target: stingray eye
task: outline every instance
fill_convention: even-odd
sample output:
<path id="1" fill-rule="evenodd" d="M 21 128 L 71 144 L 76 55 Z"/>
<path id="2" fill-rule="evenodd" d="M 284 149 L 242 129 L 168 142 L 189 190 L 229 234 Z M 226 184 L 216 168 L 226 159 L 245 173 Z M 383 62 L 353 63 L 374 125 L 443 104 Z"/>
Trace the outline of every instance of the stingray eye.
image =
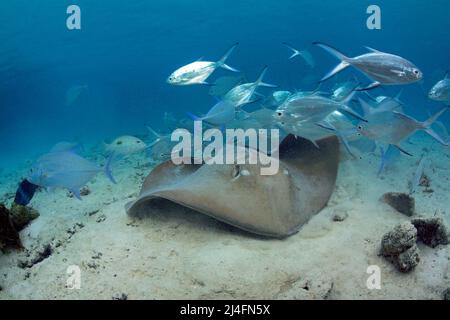
<path id="1" fill-rule="evenodd" d="M 239 165 L 235 165 L 233 169 L 232 176 L 234 178 L 236 178 L 240 175 L 241 169 Z"/>
<path id="2" fill-rule="evenodd" d="M 138 140 L 138 141 L 135 142 L 138 144 L 140 144 L 142 142 Z"/>
<path id="3" fill-rule="evenodd" d="M 124 142 L 120 141 L 116 141 L 118 142 L 115 144 L 120 145 Z"/>
<path id="4" fill-rule="evenodd" d="M 282 116 L 282 112 L 277 112 L 277 114 L 280 118 Z"/>

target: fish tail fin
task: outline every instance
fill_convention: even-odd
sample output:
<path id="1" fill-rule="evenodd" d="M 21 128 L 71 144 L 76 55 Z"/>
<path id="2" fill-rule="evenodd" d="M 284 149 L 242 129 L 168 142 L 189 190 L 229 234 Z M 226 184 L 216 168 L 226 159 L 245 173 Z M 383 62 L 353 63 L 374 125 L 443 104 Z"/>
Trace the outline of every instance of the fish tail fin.
<path id="1" fill-rule="evenodd" d="M 297 56 L 301 55 L 301 53 L 297 51 L 295 52 L 291 53 L 293 54 L 287 59 L 292 59 Z"/>
<path id="2" fill-rule="evenodd" d="M 333 69 L 320 80 L 321 82 L 326 80 L 332 77 L 336 74 L 340 72 L 345 69 L 351 65 L 351 58 L 348 57 L 336 49 L 324 43 L 320 42 L 314 42 L 312 43 L 322 48 L 340 60 L 342 61 Z"/>
<path id="3" fill-rule="evenodd" d="M 419 124 L 423 127 L 421 128 L 434 139 L 444 146 L 450 146 L 450 143 L 446 141 L 431 128 L 431 125 L 443 114 L 449 109 L 450 109 L 450 106 L 447 106 L 435 114 L 425 121 Z"/>
<path id="4" fill-rule="evenodd" d="M 350 155 L 351 157 L 356 158 L 356 157 L 352 151 L 348 141 L 345 136 L 344 136 L 340 130 L 336 129 L 337 128 L 330 123 L 325 121 L 324 122 L 320 122 L 316 123 L 316 125 L 327 130 L 334 132 L 334 133 L 338 138 L 344 146 L 346 150 Z"/>
<path id="5" fill-rule="evenodd" d="M 117 183 L 112 174 L 111 167 L 113 161 L 115 156 L 114 154 L 111 154 L 108 158 L 104 168 L 104 172 L 106 176 L 111 182 L 115 184 Z"/>
<path id="6" fill-rule="evenodd" d="M 285 42 L 281 43 L 284 45 L 292 51 L 293 51 L 292 55 L 288 58 L 291 59 L 292 59 L 297 56 L 301 55 L 301 52 L 298 50 L 292 47 L 289 43 Z"/>
<path id="7" fill-rule="evenodd" d="M 314 68 L 316 63 L 311 53 L 307 50 L 302 50 L 301 52 L 300 50 L 300 55 L 309 67 Z"/>
<path id="8" fill-rule="evenodd" d="M 268 66 L 265 66 L 262 71 L 260 75 L 256 81 L 256 83 L 255 81 L 256 86 L 260 86 L 273 88 L 277 88 L 279 86 L 266 83 L 263 82 L 263 78 L 264 78 L 266 71 L 267 73 Z"/>
<path id="9" fill-rule="evenodd" d="M 188 112 L 186 112 L 186 115 L 194 121 L 202 121 L 202 118 L 197 116 L 192 113 Z"/>
<path id="10" fill-rule="evenodd" d="M 403 92 L 403 89 L 401 89 L 397 94 L 394 99 L 396 101 L 400 103 L 400 98 Z"/>
<path id="11" fill-rule="evenodd" d="M 433 115 L 429 118 L 426 121 L 422 122 L 423 127 L 426 128 L 430 127 L 436 120 L 450 108 L 450 105 L 442 109 L 435 114 Z"/>
<path id="12" fill-rule="evenodd" d="M 450 142 L 446 142 L 443 138 L 430 127 L 428 127 L 424 129 L 425 132 L 441 144 L 445 146 L 450 146 Z"/>
<path id="13" fill-rule="evenodd" d="M 240 71 L 236 69 L 231 67 L 225 63 L 228 58 L 235 48 L 237 47 L 239 43 L 235 43 L 228 49 L 224 55 L 217 63 L 218 66 L 224 69 L 234 72 L 240 72 Z"/>

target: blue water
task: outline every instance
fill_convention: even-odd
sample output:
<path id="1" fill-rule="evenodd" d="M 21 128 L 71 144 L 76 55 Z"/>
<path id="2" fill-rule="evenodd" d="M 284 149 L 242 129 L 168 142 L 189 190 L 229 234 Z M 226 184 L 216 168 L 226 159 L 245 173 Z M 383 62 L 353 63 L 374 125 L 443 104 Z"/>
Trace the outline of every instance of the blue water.
<path id="1" fill-rule="evenodd" d="M 450 69 L 450 2 L 446 0 L 386 0 L 382 1 L 328 0 L 150 0 L 76 0 L 71 1 L 57 0 L 2 0 L 0 6 L 0 167 L 12 168 L 47 151 L 56 142 L 64 140 L 93 144 L 108 140 L 120 135 L 145 133 L 145 123 L 164 131 L 161 121 L 164 111 L 170 111 L 180 118 L 187 111 L 198 113 L 206 112 L 213 102 L 205 86 L 174 87 L 165 83 L 167 76 L 176 68 L 202 57 L 213 61 L 219 59 L 231 44 L 240 41 L 240 45 L 228 60 L 229 64 L 243 71 L 249 80 L 255 79 L 264 65 L 269 65 L 266 82 L 275 83 L 286 89 L 314 89 L 317 80 L 336 64 L 337 60 L 321 49 L 310 45 L 314 40 L 331 44 L 350 56 L 365 53 L 364 45 L 400 55 L 415 63 L 425 74 L 423 83 L 404 86 L 403 101 L 408 104 L 405 112 L 421 120 L 427 118 L 428 110 L 435 111 L 440 107 L 439 103 L 428 100 L 424 93 Z M 300 48 L 308 48 L 317 60 L 317 68 L 311 69 L 299 60 L 288 61 L 290 52 L 280 44 L 287 41 Z M 66 8 L 71 4 L 79 4 L 82 14 L 82 30 L 69 31 L 66 27 Z M 382 30 L 368 30 L 366 26 L 366 8 L 371 4 L 380 5 L 382 12 Z M 64 103 L 68 87 L 86 83 L 90 90 L 75 104 L 67 108 Z M 394 95 L 400 90 L 399 86 L 376 90 L 373 94 Z M 230 73 L 219 69 L 212 78 Z M 449 124 L 448 114 L 442 118 Z"/>

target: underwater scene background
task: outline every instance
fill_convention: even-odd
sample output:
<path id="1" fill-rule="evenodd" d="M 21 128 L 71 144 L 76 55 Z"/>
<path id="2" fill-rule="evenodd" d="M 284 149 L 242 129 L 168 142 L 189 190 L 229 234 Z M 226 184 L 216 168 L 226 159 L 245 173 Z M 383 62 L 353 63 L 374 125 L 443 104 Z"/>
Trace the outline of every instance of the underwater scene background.
<path id="1" fill-rule="evenodd" d="M 185 117 L 185 112 L 206 113 L 214 101 L 207 93 L 210 88 L 201 86 L 173 87 L 164 82 L 169 74 L 178 67 L 202 57 L 213 61 L 220 58 L 228 47 L 238 41 L 240 45 L 230 58 L 230 64 L 241 70 L 248 79 L 256 78 L 264 65 L 270 66 L 266 79 L 286 90 L 314 90 L 318 80 L 336 63 L 336 59 L 321 49 L 310 44 L 314 41 L 321 41 L 334 46 L 352 57 L 366 52 L 364 45 L 400 55 L 415 63 L 424 73 L 424 83 L 405 86 L 403 96 L 408 114 L 422 120 L 428 117 L 427 110 L 435 111 L 439 104 L 429 100 L 425 94 L 433 84 L 443 77 L 448 67 L 450 22 L 448 18 L 450 8 L 447 0 L 428 2 L 418 0 L 376 1 L 382 8 L 382 30 L 368 30 L 366 8 L 373 3 L 369 1 L 286 1 L 192 1 L 188 0 L 148 1 L 76 1 L 82 9 L 82 30 L 69 31 L 65 25 L 67 8 L 72 1 L 2 1 L 0 19 L 2 44 L 0 54 L 1 77 L 0 140 L 2 148 L 1 167 L 8 170 L 47 151 L 57 142 L 66 140 L 92 144 L 110 140 L 121 134 L 146 133 L 145 123 L 164 131 L 161 122 L 164 112 L 171 112 L 177 117 Z M 300 60 L 288 60 L 289 50 L 281 45 L 285 40 L 294 46 L 310 50 L 318 64 L 312 69 Z M 88 85 L 88 90 L 73 106 L 65 106 L 67 90 L 76 85 Z M 384 95 L 399 93 L 400 87 L 388 87 L 380 93 Z M 218 70 L 213 79 L 230 72 Z M 448 124 L 449 114 L 442 117 Z"/>
<path id="2" fill-rule="evenodd" d="M 449 299 L 450 295 L 450 178 L 450 114 L 449 101 L 432 99 L 430 89 L 442 79 L 447 98 L 450 94 L 450 8 L 450 0 L 131 0 L 1 0 L 0 13 L 0 299 Z M 205 127 L 225 128 L 224 115 L 231 111 L 234 119 L 229 127 L 260 125 L 265 128 L 280 127 L 289 134 L 280 147 L 280 170 L 275 175 L 264 177 L 249 165 L 175 166 L 166 159 L 173 145 L 166 143 L 175 127 L 191 127 L 193 117 L 203 117 Z M 384 62 L 391 60 L 383 52 L 400 56 L 389 71 L 381 62 L 368 71 L 369 62 L 349 67 L 323 82 L 322 78 L 339 63 L 332 49 L 316 42 L 328 44 L 351 58 L 368 53 L 374 47 Z M 216 68 L 203 84 L 177 85 L 174 74 L 189 63 L 216 62 L 237 42 L 225 63 L 232 68 Z M 245 83 L 256 89 L 241 106 L 233 105 L 218 91 Z M 365 91 L 375 76 L 389 72 L 391 77 L 415 76 L 411 84 L 380 85 Z M 307 123 L 327 137 L 314 139 L 289 127 L 301 114 L 310 117 Z M 68 30 L 69 5 L 77 5 L 81 11 L 81 30 Z M 381 29 L 368 29 L 369 6 L 380 6 Z M 434 115 L 441 115 L 431 125 L 422 122 Z M 263 84 L 256 81 L 266 65 Z M 315 119 L 318 105 L 326 110 Z M 290 47 L 301 50 L 293 59 Z M 314 103 L 295 104 L 311 98 Z M 408 70 L 408 60 L 417 67 Z"/>

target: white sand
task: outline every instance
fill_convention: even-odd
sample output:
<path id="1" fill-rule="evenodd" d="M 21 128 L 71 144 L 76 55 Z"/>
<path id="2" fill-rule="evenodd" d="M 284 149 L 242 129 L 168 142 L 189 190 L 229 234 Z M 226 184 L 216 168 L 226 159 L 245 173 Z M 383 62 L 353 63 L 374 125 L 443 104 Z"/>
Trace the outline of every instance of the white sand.
<path id="1" fill-rule="evenodd" d="M 201 299 L 206 298 L 243 299 L 441 299 L 442 292 L 450 286 L 449 246 L 428 247 L 420 244 L 421 263 L 411 272 L 403 275 L 378 254 L 381 237 L 396 224 L 410 219 L 379 201 L 381 194 L 390 191 L 406 192 L 426 142 L 429 162 L 425 172 L 431 179 L 432 193 L 423 193 L 421 187 L 415 195 L 417 212 L 428 217 L 440 212 L 450 226 L 450 153 L 419 133 L 413 140 L 414 145 L 404 146 L 416 155 L 413 159 L 402 155 L 392 169 L 377 179 L 376 174 L 380 157 L 369 156 L 357 161 L 345 161 L 341 166 L 336 190 L 328 207 L 316 216 L 296 234 L 284 240 L 261 239 L 187 210 L 152 215 L 142 220 L 134 220 L 126 215 L 124 205 L 137 195 L 142 181 L 152 167 L 141 157 L 134 157 L 122 163 L 114 172 L 119 184 L 112 186 L 105 177 L 99 176 L 88 186 L 92 192 L 81 201 L 67 197 L 67 192 L 62 190 L 52 193 L 40 192 L 30 204 L 41 212 L 41 216 L 20 234 L 27 250 L 0 256 L 0 299 L 110 299 L 124 294 L 130 299 Z M 18 268 L 19 261 L 30 261 L 38 249 L 50 243 L 54 251 L 48 258 L 30 268 Z M 378 265 L 381 269 L 381 289 L 369 290 L 365 283 L 369 276 L 366 272 L 368 265 Z M 81 288 L 77 290 L 66 289 L 67 269 L 72 264 L 81 268 Z M 0 186 L 0 196 L 7 192 L 14 192 L 20 174 Z M 333 222 L 331 218 L 334 211 L 348 212 L 348 218 L 341 222 Z"/>

